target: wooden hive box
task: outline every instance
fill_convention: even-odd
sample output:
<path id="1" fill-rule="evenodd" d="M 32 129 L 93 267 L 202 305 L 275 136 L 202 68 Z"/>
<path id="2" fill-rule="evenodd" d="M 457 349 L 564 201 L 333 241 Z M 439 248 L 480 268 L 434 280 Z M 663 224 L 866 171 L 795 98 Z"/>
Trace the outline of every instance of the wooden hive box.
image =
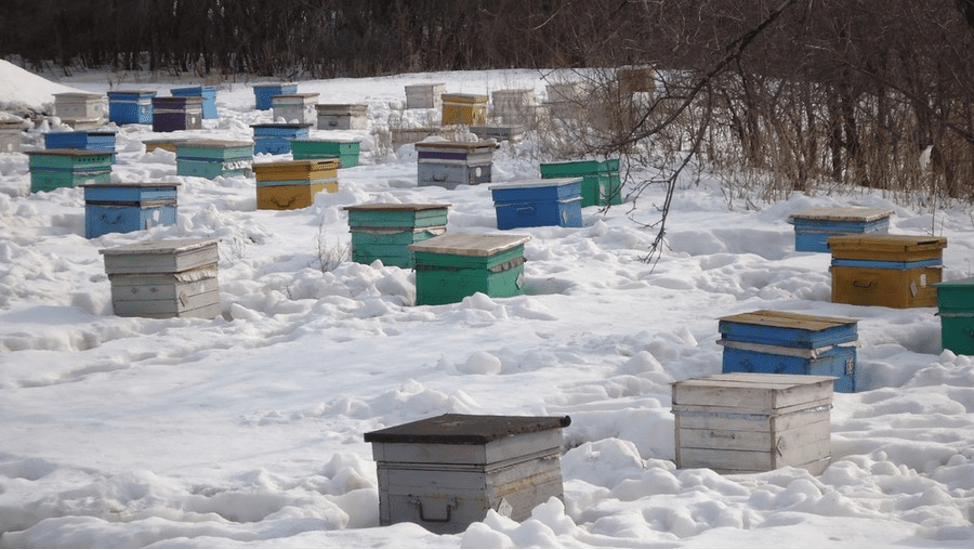
<path id="1" fill-rule="evenodd" d="M 441 120 L 443 125 L 451 125 L 458 124 L 468 126 L 486 124 L 488 96 L 479 94 L 464 94 L 454 93 L 448 94 L 444 93 L 441 97 L 442 101 L 442 115 Z"/>
<path id="2" fill-rule="evenodd" d="M 202 99 L 201 112 L 203 119 L 213 119 L 218 118 L 218 113 L 216 104 L 217 90 L 216 86 L 195 86 L 193 87 L 186 87 L 170 89 L 171 95 L 175 97 L 198 97 Z"/>
<path id="3" fill-rule="evenodd" d="M 795 251 L 829 252 L 828 238 L 832 236 L 868 233 L 887 234 L 892 210 L 888 209 L 862 208 L 813 208 L 791 215 L 787 221 L 795 226 Z"/>
<path id="4" fill-rule="evenodd" d="M 349 230 L 352 235 L 352 261 L 368 265 L 379 259 L 384 265 L 412 268 L 415 266 L 414 255 L 406 246 L 446 233 L 446 229 L 449 204 L 363 204 L 343 207 L 348 213 Z"/>
<path id="5" fill-rule="evenodd" d="M 190 138 L 164 138 L 160 139 L 144 140 L 143 143 L 147 153 L 156 149 L 162 149 L 176 154 L 178 145 L 194 141 Z"/>
<path id="6" fill-rule="evenodd" d="M 64 121 L 75 121 L 97 119 L 100 123 L 106 116 L 105 100 L 107 96 L 91 93 L 85 93 L 69 92 L 53 94 L 55 99 L 54 107 L 56 115 Z"/>
<path id="7" fill-rule="evenodd" d="M 722 474 L 757 473 L 788 466 L 804 468 L 814 475 L 822 473 L 831 461 L 831 437 L 830 414 L 833 391 L 833 379 L 827 376 L 751 373 L 728 373 L 676 382 L 672 386 L 672 411 L 675 417 L 676 464 L 679 469 L 708 468 Z"/>
<path id="8" fill-rule="evenodd" d="M 153 115 L 152 98 L 156 96 L 156 92 L 148 90 L 107 91 L 109 106 L 109 120 L 119 125 L 126 124 L 151 124 Z"/>
<path id="9" fill-rule="evenodd" d="M 74 187 L 88 183 L 109 183 L 114 154 L 106 151 L 94 151 L 79 149 L 46 149 L 27 152 L 29 159 L 29 167 L 31 178 L 31 192 L 50 191 L 62 187 Z"/>
<path id="10" fill-rule="evenodd" d="M 915 307 L 935 307 L 937 303 L 936 288 L 931 285 L 942 281 L 942 255 L 948 241 L 943 237 L 868 234 L 828 237 L 828 245 L 833 254 L 830 269 L 832 280 L 832 302 L 859 305 L 875 305 L 898 308 Z"/>
<path id="11" fill-rule="evenodd" d="M 423 84 L 409 85 L 405 86 L 406 100 L 406 109 L 417 109 L 421 108 L 430 109 L 440 109 L 442 102 L 441 97 L 445 90 L 445 83 L 431 83 Z"/>
<path id="12" fill-rule="evenodd" d="M 308 124 L 315 124 L 317 116 L 316 104 L 320 94 L 315 92 L 313 93 L 307 93 L 280 94 L 272 97 L 273 118 L 276 120 L 282 117 L 286 122 Z"/>
<path id="13" fill-rule="evenodd" d="M 854 392 L 857 388 L 856 349 L 858 319 L 819 316 L 777 311 L 761 310 L 724 317 L 719 320 L 720 341 L 716 342 L 724 347 L 723 354 L 722 373 L 749 372 L 831 376 L 835 378 L 835 392 Z"/>
<path id="14" fill-rule="evenodd" d="M 178 183 L 164 183 L 142 182 L 140 183 L 104 183 L 84 185 L 86 239 L 95 238 L 108 233 L 117 232 L 121 233 L 138 231 L 161 225 L 175 225 L 177 215 L 177 191 Z"/>
<path id="15" fill-rule="evenodd" d="M 340 163 L 340 168 L 349 168 L 359 165 L 360 142 L 348 140 L 322 140 L 296 139 L 291 142 L 292 155 L 295 160 L 312 159 L 338 159 Z"/>
<path id="16" fill-rule="evenodd" d="M 480 292 L 494 298 L 510 297 L 523 294 L 524 270 L 524 245 L 531 237 L 526 235 L 449 233 L 409 245 L 407 249 L 414 253 L 416 275 L 417 305 L 436 305 L 460 302 L 465 297 Z"/>
<path id="17" fill-rule="evenodd" d="M 491 95 L 492 102 L 491 109 L 491 118 L 498 119 L 503 122 L 517 124 L 522 124 L 532 121 L 536 113 L 536 101 L 534 89 L 507 89 L 493 91 Z"/>
<path id="18" fill-rule="evenodd" d="M 107 274 L 110 280 L 113 308 L 115 315 L 158 318 L 181 317 L 199 317 L 211 319 L 221 314 L 218 278 L 219 251 L 217 247 L 218 239 L 171 239 L 162 241 L 152 241 L 100 250 L 103 255 Z"/>
<path id="19" fill-rule="evenodd" d="M 334 194 L 338 189 L 337 171 L 339 166 L 339 161 L 334 159 L 307 159 L 254 164 L 254 170 L 256 178 L 257 208 L 269 210 L 288 210 L 308 207 L 313 204 L 315 195 L 323 190 Z"/>
<path id="20" fill-rule="evenodd" d="M 253 150 L 254 154 L 287 154 L 291 152 L 291 144 L 294 139 L 308 139 L 311 125 L 303 123 L 264 123 L 251 125 L 254 133 L 254 145 Z"/>
<path id="21" fill-rule="evenodd" d="M 547 100 L 544 104 L 549 115 L 553 118 L 563 120 L 578 118 L 584 104 L 588 101 L 587 96 L 589 95 L 591 86 L 582 82 L 561 82 L 546 85 Z"/>
<path id="22" fill-rule="evenodd" d="M 97 151 L 106 151 L 115 154 L 116 140 L 116 132 L 108 130 L 80 130 L 82 131 L 59 132 L 44 133 L 45 149 L 79 149 Z"/>
<path id="23" fill-rule="evenodd" d="M 616 77 L 618 84 L 620 94 L 624 97 L 630 97 L 635 93 L 654 93 L 656 89 L 655 70 L 651 67 L 621 67 L 616 70 Z"/>
<path id="24" fill-rule="evenodd" d="M 256 109 L 261 110 L 273 109 L 273 97 L 277 95 L 297 93 L 297 84 L 292 82 L 284 82 L 282 83 L 273 83 L 255 84 L 253 87 L 255 98 L 255 105 Z"/>
<path id="25" fill-rule="evenodd" d="M 19 117 L 8 119 L 0 119 L 0 153 L 7 153 L 20 152 L 22 136 L 25 126 L 24 120 Z"/>
<path id="26" fill-rule="evenodd" d="M 951 351 L 960 355 L 974 355 L 974 278 L 967 278 L 958 280 L 933 284 L 937 293 L 938 314 L 941 324 L 942 349 Z"/>
<path id="27" fill-rule="evenodd" d="M 379 514 L 381 526 L 410 521 L 438 534 L 457 533 L 485 518 L 490 509 L 517 521 L 528 519 L 532 509 L 553 497 L 563 499 L 563 484 L 560 463 L 563 428 L 571 424 L 570 417 L 527 417 L 447 414 L 364 434 L 365 441 L 371 443 L 379 482 Z"/>
<path id="28" fill-rule="evenodd" d="M 619 172 L 619 159 L 608 159 L 603 161 L 593 160 L 586 160 L 544 163 L 540 164 L 541 178 L 583 177 L 581 207 L 621 204 L 622 200 L 621 180 Z"/>
<path id="29" fill-rule="evenodd" d="M 473 185 L 491 181 L 492 156 L 497 144 L 492 141 L 469 142 L 435 141 L 415 143 L 417 154 L 417 173 L 419 186 L 439 186 L 453 189 L 462 184 Z"/>
<path id="30" fill-rule="evenodd" d="M 489 186 L 495 206 L 498 229 L 510 229 L 520 227 L 551 226 L 574 227 L 582 227 L 581 198 L 582 178 L 561 178 L 555 179 L 530 180 Z"/>
<path id="31" fill-rule="evenodd" d="M 317 122 L 317 129 L 322 130 L 341 130 L 364 129 L 368 128 L 368 104 L 316 104 Z"/>
<path id="32" fill-rule="evenodd" d="M 202 140 L 189 140 L 176 144 L 177 175 L 202 177 L 212 179 L 219 176 L 226 177 L 249 175 L 252 169 L 253 153 L 253 143 L 244 141 Z"/>
<path id="33" fill-rule="evenodd" d="M 152 130 L 158 132 L 167 132 L 202 128 L 202 98 L 181 96 L 182 97 L 153 97 L 152 102 L 153 111 Z"/>

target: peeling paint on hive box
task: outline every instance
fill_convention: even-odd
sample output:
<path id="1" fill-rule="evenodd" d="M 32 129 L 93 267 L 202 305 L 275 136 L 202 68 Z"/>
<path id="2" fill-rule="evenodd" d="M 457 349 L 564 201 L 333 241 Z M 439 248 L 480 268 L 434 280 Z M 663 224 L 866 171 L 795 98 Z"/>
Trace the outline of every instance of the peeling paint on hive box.
<path id="1" fill-rule="evenodd" d="M 830 413 L 833 391 L 833 378 L 826 376 L 750 373 L 728 373 L 676 382 L 672 386 L 672 409 L 675 419 L 676 464 L 679 469 L 708 468 L 723 474 L 764 472 L 787 466 L 804 468 L 814 475 L 822 473 L 831 461 L 831 436 Z"/>
<path id="2" fill-rule="evenodd" d="M 128 316 L 166 318 L 171 317 L 195 317 L 212 318 L 221 314 L 218 279 L 218 239 L 173 239 L 162 241 L 152 241 L 100 250 L 104 258 L 106 270 L 112 286 L 112 303 L 115 315 Z"/>
<path id="3" fill-rule="evenodd" d="M 523 417 L 447 414 L 364 434 L 365 440 L 371 443 L 379 482 L 380 525 L 408 522 L 416 523 L 435 533 L 441 534 L 461 532 L 474 522 L 483 520 L 490 509 L 517 521 L 527 520 L 532 509 L 553 497 L 564 499 L 560 460 L 563 428 L 571 424 L 570 417 Z"/>

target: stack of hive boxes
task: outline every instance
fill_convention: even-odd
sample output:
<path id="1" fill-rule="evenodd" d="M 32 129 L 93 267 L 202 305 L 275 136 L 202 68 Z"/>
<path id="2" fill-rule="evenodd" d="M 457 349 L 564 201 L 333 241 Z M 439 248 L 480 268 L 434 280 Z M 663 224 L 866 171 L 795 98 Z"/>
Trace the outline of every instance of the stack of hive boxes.
<path id="1" fill-rule="evenodd" d="M 221 314 L 218 277 L 218 239 L 173 239 L 162 241 L 154 241 L 99 250 L 104 257 L 106 272 L 110 280 L 113 310 L 116 315 L 159 318 L 180 317 L 192 317 L 213 318 Z"/>
<path id="2" fill-rule="evenodd" d="M 148 90 L 135 90 L 123 91 L 107 91 L 109 103 L 109 120 L 117 124 L 151 124 L 153 120 L 153 113 L 152 98 L 156 97 L 156 92 Z"/>
<path id="3" fill-rule="evenodd" d="M 338 191 L 337 171 L 340 163 L 333 159 L 307 159 L 254 164 L 254 168 L 257 184 L 257 209 L 286 210 L 304 208 L 313 204 L 315 194 L 321 191 L 333 193 Z"/>
<path id="4" fill-rule="evenodd" d="M 379 259 L 383 264 L 411 268 L 415 266 L 414 255 L 406 246 L 446 233 L 446 228 L 449 204 L 364 204 L 344 207 L 348 214 L 348 223 L 352 238 L 352 260 L 358 263 L 369 264 Z"/>
<path id="5" fill-rule="evenodd" d="M 253 147 L 252 142 L 212 140 L 190 140 L 176 144 L 177 175 L 194 176 L 212 179 L 219 176 L 226 177 L 245 175 L 249 175 L 252 169 L 253 153 Z"/>
<path id="6" fill-rule="evenodd" d="M 155 226 L 175 224 L 177 215 L 177 191 L 178 183 L 104 183 L 84 185 L 85 215 L 85 238 L 95 238 L 108 233 L 116 232 L 123 233 L 144 230 Z"/>
<path id="7" fill-rule="evenodd" d="M 418 186 L 439 186 L 453 189 L 462 184 L 473 185 L 491 181 L 492 158 L 496 143 L 490 140 L 473 142 L 429 141 L 414 144 L 418 155 L 417 165 Z"/>
<path id="8" fill-rule="evenodd" d="M 50 191 L 62 187 L 73 187 L 88 183 L 106 183 L 110 181 L 114 152 L 79 149 L 47 149 L 28 152 L 31 183 L 31 192 Z"/>
<path id="9" fill-rule="evenodd" d="M 54 94 L 55 100 L 54 110 L 56 115 L 66 124 L 76 130 L 91 129 L 97 128 L 103 125 L 106 115 L 105 96 L 89 93 L 70 92 Z"/>

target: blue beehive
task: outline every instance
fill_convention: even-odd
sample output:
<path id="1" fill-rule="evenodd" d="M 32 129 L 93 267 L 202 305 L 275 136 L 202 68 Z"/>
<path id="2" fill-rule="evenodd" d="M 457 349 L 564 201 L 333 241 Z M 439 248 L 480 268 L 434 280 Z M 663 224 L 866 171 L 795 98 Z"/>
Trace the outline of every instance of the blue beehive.
<path id="1" fill-rule="evenodd" d="M 133 90 L 131 91 L 111 91 L 107 92 L 109 103 L 109 120 L 117 124 L 151 124 L 153 111 L 152 106 L 152 98 L 156 96 L 156 92 L 145 90 Z"/>
<path id="2" fill-rule="evenodd" d="M 277 83 L 275 84 L 255 84 L 253 88 L 255 96 L 255 101 L 256 109 L 261 110 L 271 109 L 273 106 L 273 102 L 272 98 L 277 95 L 286 94 L 292 94 L 297 93 L 297 83 Z"/>
<path id="3" fill-rule="evenodd" d="M 829 252 L 828 238 L 832 236 L 861 233 L 887 234 L 892 210 L 869 208 L 814 208 L 791 215 L 787 221 L 795 226 L 795 250 L 807 252 Z"/>
<path id="4" fill-rule="evenodd" d="M 123 233 L 144 230 L 155 226 L 175 224 L 177 215 L 177 191 L 178 183 L 98 183 L 83 185 L 86 209 L 85 218 L 85 236 L 90 239 L 109 233 L 116 232 Z"/>
<path id="5" fill-rule="evenodd" d="M 112 131 L 83 130 L 79 131 L 48 133 L 44 134 L 45 146 L 46 149 L 78 149 L 96 151 L 102 151 L 115 153 L 116 137 L 116 133 Z"/>
<path id="6" fill-rule="evenodd" d="M 291 141 L 297 139 L 305 139 L 309 138 L 311 124 L 276 123 L 252 124 L 254 135 L 254 154 L 264 153 L 269 154 L 286 154 L 291 152 Z"/>
<path id="7" fill-rule="evenodd" d="M 828 317 L 762 310 L 724 317 L 719 320 L 719 330 L 722 337 L 717 343 L 724 347 L 722 373 L 745 372 L 831 376 L 836 377 L 834 389 L 838 392 L 855 392 L 857 383 L 856 357 L 857 319 Z"/>
<path id="8" fill-rule="evenodd" d="M 490 186 L 495 206 L 498 229 L 508 229 L 520 227 L 549 226 L 582 227 L 581 204 L 582 178 L 561 178 L 554 179 L 531 180 Z"/>
<path id="9" fill-rule="evenodd" d="M 218 118 L 216 103 L 217 88 L 214 86 L 196 86 L 194 87 L 174 88 L 169 90 L 172 96 L 185 97 L 198 97 L 202 98 L 202 118 L 207 119 Z"/>

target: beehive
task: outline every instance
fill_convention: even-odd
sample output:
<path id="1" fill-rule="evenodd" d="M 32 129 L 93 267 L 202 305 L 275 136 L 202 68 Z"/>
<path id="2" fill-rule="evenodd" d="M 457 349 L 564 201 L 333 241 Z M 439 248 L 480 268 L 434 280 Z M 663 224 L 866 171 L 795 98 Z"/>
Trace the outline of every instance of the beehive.
<path id="1" fill-rule="evenodd" d="M 31 180 L 31 192 L 50 191 L 62 187 L 73 187 L 88 183 L 109 183 L 114 154 L 106 151 L 93 151 L 78 149 L 46 149 L 27 152 L 29 159 L 29 168 Z"/>
<path id="2" fill-rule="evenodd" d="M 21 146 L 22 135 L 25 128 L 24 120 L 19 117 L 8 118 L 0 119 L 0 153 L 7 153 L 20 152 Z"/>
<path id="3" fill-rule="evenodd" d="M 563 499 L 563 484 L 560 463 L 563 428 L 571 424 L 570 417 L 527 417 L 447 414 L 364 434 L 365 441 L 371 443 L 379 481 L 379 517 L 381 526 L 410 521 L 438 534 L 457 533 L 485 518 L 490 509 L 517 521 L 528 519 L 533 508 L 553 497 Z"/>
<path id="4" fill-rule="evenodd" d="M 162 225 L 172 225 L 176 223 L 177 211 L 177 183 L 137 182 L 139 183 L 105 183 L 84 185 L 85 215 L 85 236 L 90 239 L 112 232 L 124 233 L 143 230 Z"/>
<path id="5" fill-rule="evenodd" d="M 453 189 L 460 184 L 473 185 L 491 181 L 492 156 L 497 143 L 490 141 L 468 142 L 435 141 L 415 143 L 417 154 L 417 177 L 419 186 L 439 186 Z"/>
<path id="6" fill-rule="evenodd" d="M 869 208 L 813 208 L 796 213 L 790 216 L 787 221 L 795 226 L 795 251 L 829 252 L 828 238 L 832 236 L 867 233 L 887 234 L 892 210 Z"/>
<path id="7" fill-rule="evenodd" d="M 294 93 L 292 94 L 280 94 L 272 97 L 272 101 L 273 115 L 275 120 L 283 118 L 286 122 L 308 124 L 316 124 L 317 111 L 315 106 L 319 97 L 319 93 Z"/>
<path id="8" fill-rule="evenodd" d="M 853 392 L 857 390 L 858 374 L 856 363 L 857 319 L 829 317 L 777 311 L 760 310 L 752 312 L 723 317 L 719 321 L 720 343 L 723 347 L 722 373 L 749 372 L 833 376 L 835 380 L 835 392 Z"/>
<path id="9" fill-rule="evenodd" d="M 448 94 L 444 93 L 441 97 L 442 101 L 442 125 L 449 125 L 459 124 L 468 126 L 486 124 L 488 96 L 479 94 L 464 94 L 454 93 Z"/>
<path id="10" fill-rule="evenodd" d="M 416 305 L 434 305 L 460 302 L 465 297 L 481 292 L 493 298 L 511 297 L 523 294 L 524 274 L 524 243 L 531 239 L 528 235 L 452 233 L 446 234 L 408 245 L 407 249 L 414 253 L 416 277 Z"/>
<path id="11" fill-rule="evenodd" d="M 291 142 L 292 155 L 295 160 L 310 159 L 338 159 L 340 163 L 340 168 L 349 168 L 359 165 L 360 142 L 356 141 L 334 140 L 318 140 L 296 139 Z"/>
<path id="12" fill-rule="evenodd" d="M 708 468 L 723 474 L 751 473 L 764 472 L 788 466 L 804 468 L 814 475 L 822 473 L 831 461 L 831 436 L 830 413 L 833 391 L 833 378 L 826 376 L 750 373 L 729 373 L 680 381 L 672 384 L 672 409 L 675 419 L 676 466 L 681 469 Z"/>
<path id="13" fill-rule="evenodd" d="M 492 102 L 491 109 L 491 118 L 497 119 L 503 123 L 518 124 L 525 124 L 533 121 L 536 113 L 536 101 L 534 89 L 507 89 L 493 91 L 491 95 Z"/>
<path id="14" fill-rule="evenodd" d="M 54 108 L 55 114 L 66 124 L 77 130 L 98 128 L 103 125 L 106 115 L 105 96 L 99 94 L 75 92 L 53 94 L 55 99 Z"/>
<path id="15" fill-rule="evenodd" d="M 582 82 L 559 82 L 546 85 L 547 100 L 544 104 L 548 113 L 552 118 L 564 120 L 575 118 L 580 114 L 583 105 L 587 102 L 590 91 L 590 86 Z"/>
<path id="16" fill-rule="evenodd" d="M 253 153 L 253 143 L 244 141 L 229 141 L 206 139 L 200 140 L 188 140 L 176 144 L 177 175 L 202 177 L 212 179 L 219 176 L 226 177 L 249 175 L 252 169 Z"/>
<path id="17" fill-rule="evenodd" d="M 406 100 L 406 109 L 416 109 L 423 108 L 440 110 L 442 102 L 441 97 L 445 90 L 445 83 L 431 83 L 423 84 L 409 85 L 405 86 Z"/>
<path id="18" fill-rule="evenodd" d="M 651 67 L 627 66 L 629 67 L 621 67 L 616 70 L 616 78 L 618 83 L 620 95 L 624 97 L 630 97 L 635 93 L 655 93 L 656 88 L 655 75 L 655 70 Z"/>
<path id="19" fill-rule="evenodd" d="M 942 349 L 951 351 L 960 355 L 974 355 L 974 278 L 967 278 L 958 280 L 933 284 L 937 293 L 938 314 L 941 324 Z"/>
<path id="20" fill-rule="evenodd" d="M 619 159 L 608 159 L 603 161 L 589 160 L 544 163 L 540 165 L 541 178 L 583 177 L 581 206 L 586 207 L 595 205 L 600 206 L 620 204 L 623 200 L 619 168 L 620 164 Z"/>
<path id="21" fill-rule="evenodd" d="M 199 317 L 211 319 L 221 314 L 218 278 L 219 253 L 217 247 L 218 239 L 192 239 L 153 241 L 99 250 L 103 256 L 107 274 L 111 283 L 112 304 L 115 315 L 124 316 L 163 318 L 176 317 Z"/>
<path id="22" fill-rule="evenodd" d="M 449 204 L 366 204 L 344 207 L 348 214 L 349 231 L 352 235 L 352 260 L 358 263 L 370 264 L 379 259 L 384 265 L 411 268 L 415 266 L 414 255 L 406 246 L 446 233 L 446 228 Z"/>
<path id="23" fill-rule="evenodd" d="M 509 229 L 521 227 L 549 226 L 582 227 L 581 204 L 582 178 L 562 178 L 558 179 L 529 180 L 489 186 L 494 202 L 498 229 Z"/>
<path id="24" fill-rule="evenodd" d="M 368 104 L 316 104 L 317 122 L 317 129 L 322 130 L 343 130 L 364 129 L 368 128 Z"/>
<path id="25" fill-rule="evenodd" d="M 144 140 L 143 143 L 147 153 L 157 149 L 162 149 L 176 154 L 178 145 L 187 143 L 194 140 L 190 138 L 164 138 L 160 139 Z"/>
<path id="26" fill-rule="evenodd" d="M 291 152 L 291 144 L 294 139 L 308 139 L 311 125 L 303 123 L 265 123 L 251 125 L 254 133 L 254 154 L 287 154 Z"/>
<path id="27" fill-rule="evenodd" d="M 297 84 L 292 82 L 284 82 L 282 83 L 275 83 L 255 84 L 253 87 L 255 98 L 255 105 L 256 109 L 261 110 L 273 109 L 273 97 L 277 95 L 297 93 Z"/>
<path id="28" fill-rule="evenodd" d="M 216 104 L 217 90 L 216 86 L 195 86 L 191 87 L 174 88 L 170 90 L 171 95 L 175 97 L 196 97 L 201 98 L 201 114 L 203 119 L 213 119 L 218 118 L 218 113 Z"/>
<path id="29" fill-rule="evenodd" d="M 149 90 L 124 90 L 106 92 L 109 102 L 109 120 L 117 124 L 151 124 L 153 115 L 152 98 L 156 96 L 156 92 Z"/>
<path id="30" fill-rule="evenodd" d="M 257 183 L 257 209 L 288 210 L 308 207 L 314 203 L 314 195 L 321 191 L 332 193 L 337 192 L 338 188 L 337 172 L 340 161 L 333 159 L 309 159 L 260 163 L 253 165 Z"/>
<path id="31" fill-rule="evenodd" d="M 946 237 L 864 234 L 828 237 L 828 245 L 833 254 L 830 268 L 832 279 L 832 302 L 859 305 L 875 305 L 899 308 L 912 307 L 935 307 L 937 303 L 936 289 L 932 285 L 942 280 L 942 254 L 947 245 Z"/>
<path id="32" fill-rule="evenodd" d="M 59 132 L 44 133 L 45 149 L 77 149 L 115 153 L 116 141 L 116 132 L 107 130 L 80 130 L 82 131 Z"/>
<path id="33" fill-rule="evenodd" d="M 202 128 L 202 97 L 153 97 L 152 102 L 153 117 L 152 122 L 152 129 L 156 132 L 167 132 Z"/>

